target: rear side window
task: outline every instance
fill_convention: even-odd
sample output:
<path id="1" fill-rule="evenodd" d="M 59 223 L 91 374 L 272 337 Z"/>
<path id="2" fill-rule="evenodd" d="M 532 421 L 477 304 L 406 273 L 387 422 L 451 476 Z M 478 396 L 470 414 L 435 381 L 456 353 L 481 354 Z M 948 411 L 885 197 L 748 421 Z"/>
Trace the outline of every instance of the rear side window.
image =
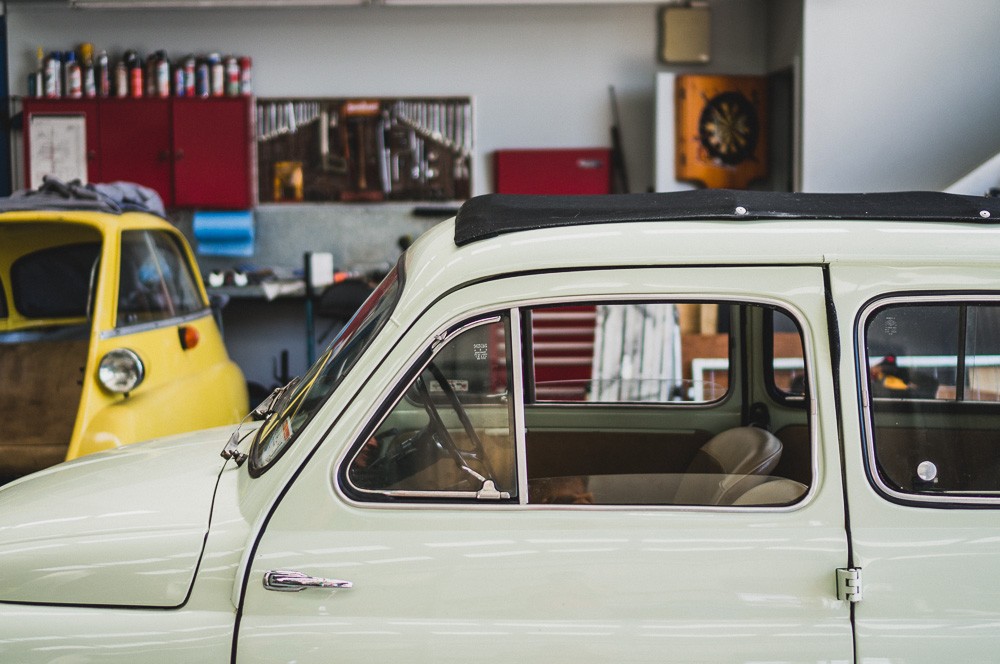
<path id="1" fill-rule="evenodd" d="M 870 406 L 871 449 L 877 481 L 886 489 L 903 494 L 949 498 L 982 495 L 1000 495 L 1000 444 L 995 435 L 1000 426 L 1000 302 L 955 301 L 925 301 L 892 301 L 871 308 L 863 322 L 864 357 L 867 371 L 867 396 Z"/>
<path id="2" fill-rule="evenodd" d="M 11 265 L 11 284 L 14 306 L 24 316 L 30 318 L 70 318 L 86 316 L 95 268 L 100 254 L 100 242 L 88 242 L 47 248 L 21 257 Z"/>
<path id="3" fill-rule="evenodd" d="M 117 326 L 122 326 L 161 320 L 196 312 L 205 308 L 189 263 L 177 240 L 167 233 L 152 231 L 130 231 L 122 234 Z"/>

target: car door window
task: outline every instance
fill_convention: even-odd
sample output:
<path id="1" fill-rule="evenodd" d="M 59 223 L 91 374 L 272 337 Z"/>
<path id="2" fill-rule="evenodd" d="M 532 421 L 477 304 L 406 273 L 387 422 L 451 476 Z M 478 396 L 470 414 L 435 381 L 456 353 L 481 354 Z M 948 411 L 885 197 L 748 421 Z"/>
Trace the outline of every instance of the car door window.
<path id="1" fill-rule="evenodd" d="M 790 505 L 804 497 L 813 478 L 807 399 L 792 405 L 796 435 L 779 436 L 751 418 L 766 403 L 744 408 L 741 399 L 731 398 L 738 384 L 752 378 L 751 365 L 765 367 L 772 350 L 762 328 L 737 345 L 729 324 L 763 326 L 762 305 L 725 303 L 714 331 L 687 335 L 681 330 L 675 302 L 626 303 L 537 307 L 517 310 L 517 344 L 507 343 L 512 333 L 507 316 L 467 322 L 452 330 L 445 343 L 429 348 L 403 381 L 373 428 L 359 441 L 347 467 L 345 489 L 361 500 L 505 498 L 531 504 L 703 506 Z M 515 434 L 514 403 L 523 393 L 523 440 L 520 449 Z M 513 362 L 524 363 L 524 390 L 511 390 Z M 799 375 L 805 375 L 801 336 L 793 323 L 788 333 L 797 337 Z M 522 494 L 518 494 L 518 448 L 524 459 Z M 760 380 L 775 382 L 773 365 Z M 512 355 L 513 345 L 525 351 Z"/>
<path id="2" fill-rule="evenodd" d="M 468 322 L 454 330 L 440 347 L 429 349 L 416 368 L 403 383 L 394 403 L 357 451 L 348 468 L 347 477 L 349 489 L 363 499 L 403 498 L 512 499 L 517 497 L 513 426 L 513 404 L 507 336 L 508 316 Z"/>
<path id="3" fill-rule="evenodd" d="M 907 300 L 898 297 L 871 307 L 865 319 L 863 356 L 867 366 L 866 397 L 870 406 L 870 449 L 876 483 L 891 493 L 944 501 L 979 496 L 1000 496 L 1000 456 L 995 433 L 1000 425 L 1000 302 Z"/>
<path id="4" fill-rule="evenodd" d="M 738 385 L 759 375 L 754 367 L 765 367 L 761 381 L 774 385 L 779 365 L 764 361 L 774 355 L 763 327 L 773 309 L 751 304 L 699 302 L 626 302 L 540 307 L 525 313 L 531 366 L 525 417 L 528 502 L 536 504 L 587 504 L 718 506 L 791 504 L 805 496 L 812 474 L 807 410 L 801 398 L 797 405 L 797 426 L 788 428 L 805 433 L 783 438 L 767 430 L 768 420 L 756 414 L 767 411 L 767 403 L 742 406 Z M 804 395 L 805 371 L 801 334 L 788 313 L 779 310 L 791 338 L 784 345 L 795 348 L 799 395 Z M 685 329 L 681 313 L 703 312 L 706 318 L 696 330 Z M 785 386 L 794 379 L 782 369 L 780 379 Z M 741 326 L 746 332 L 742 338 L 732 335 Z M 791 452 L 782 464 L 786 446 Z"/>
<path id="5" fill-rule="evenodd" d="M 190 266 L 178 243 L 166 233 L 149 231 L 127 231 L 122 234 L 118 310 L 118 326 L 161 320 L 196 312 L 205 308 Z"/>

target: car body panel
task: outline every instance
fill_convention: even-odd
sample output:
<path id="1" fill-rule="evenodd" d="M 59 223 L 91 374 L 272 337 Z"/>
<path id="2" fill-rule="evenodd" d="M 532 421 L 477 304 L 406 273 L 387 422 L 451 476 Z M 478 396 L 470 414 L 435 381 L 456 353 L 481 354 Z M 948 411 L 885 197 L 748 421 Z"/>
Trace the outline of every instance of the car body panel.
<path id="1" fill-rule="evenodd" d="M 94 363 L 114 348 L 129 348 L 145 360 L 146 377 L 141 386 L 127 397 L 110 394 L 91 381 L 82 398 L 78 423 L 79 427 L 67 452 L 68 459 L 142 440 L 240 421 L 248 409 L 242 373 L 234 363 L 217 359 L 226 357 L 226 350 L 211 313 L 207 311 L 193 317 L 185 318 L 182 324 L 198 331 L 200 339 L 197 347 L 180 352 L 177 320 L 166 326 L 99 339 L 93 352 Z"/>
<path id="2" fill-rule="evenodd" d="M 859 656 L 862 661 L 888 660 L 914 662 L 950 661 L 994 662 L 1000 645 L 1000 590 L 992 581 L 1000 571 L 1000 521 L 993 510 L 895 504 L 877 493 L 866 476 L 864 416 L 858 389 L 858 343 L 855 338 L 856 325 L 845 325 L 840 339 L 845 350 L 841 365 L 844 406 L 848 497 L 851 508 L 851 528 L 855 565 L 862 569 L 865 592 L 855 611 Z M 1000 289 L 1000 265 L 976 268 L 956 263 L 949 266 L 901 269 L 842 263 L 831 267 L 832 289 L 837 301 L 847 308 L 843 315 L 852 323 L 870 300 L 888 293 L 930 294 L 935 291 L 997 294 Z"/>
<path id="3" fill-rule="evenodd" d="M 247 575 L 237 654 L 240 661 L 267 661 L 286 656 L 302 662 L 324 661 L 334 643 L 342 661 L 386 659 L 405 653 L 410 661 L 461 661 L 490 634 L 492 658 L 530 658 L 548 655 L 579 661 L 753 661 L 772 655 L 788 661 L 849 660 L 852 640 L 847 605 L 829 598 L 834 568 L 846 564 L 847 546 L 839 478 L 834 472 L 817 481 L 815 498 L 796 509 L 714 512 L 654 508 L 634 512 L 618 508 L 563 510 L 532 506 L 431 506 L 362 504 L 329 489 L 339 458 L 382 397 L 369 391 L 394 381 L 421 344 L 457 320 L 477 313 L 468 303 L 493 302 L 504 305 L 614 295 L 640 298 L 654 295 L 758 298 L 775 292 L 787 278 L 799 284 L 793 310 L 820 324 L 825 316 L 821 271 L 807 268 L 576 271 L 546 276 L 543 287 L 530 275 L 480 283 L 449 294 L 423 312 L 334 427 L 268 521 Z M 266 570 L 295 569 L 315 576 L 350 580 L 354 588 L 290 593 L 267 592 L 259 582 Z M 274 638 L 276 626 L 295 624 L 296 640 L 287 643 Z M 824 468 L 838 465 L 836 445 L 822 443 Z M 830 414 L 821 439 L 836 441 L 836 419 Z M 809 359 L 821 368 L 830 361 L 821 348 Z M 829 395 L 833 383 L 827 380 L 816 388 Z M 725 563 L 738 551 L 740 566 Z M 775 656 L 774 640 L 780 636 L 782 646 Z"/>
<path id="4" fill-rule="evenodd" d="M 175 607 L 183 604 L 197 570 L 207 532 L 216 481 L 223 463 L 217 456 L 230 432 L 228 427 L 212 432 L 201 432 L 124 448 L 110 453 L 86 457 L 42 471 L 30 481 L 18 480 L 0 492 L 0 601 L 11 602 L 118 606 Z M 107 482 L 109 476 L 128 481 Z"/>
<path id="5" fill-rule="evenodd" d="M 250 524 L 244 517 L 240 500 L 239 481 L 240 469 L 232 462 L 227 462 L 219 473 L 218 453 L 223 439 L 203 436 L 187 437 L 195 448 L 205 446 L 206 459 L 198 448 L 194 456 L 217 471 L 216 490 L 211 502 L 211 527 L 207 535 L 203 533 L 204 548 L 197 566 L 196 579 L 180 608 L 139 608 L 124 606 L 81 606 L 61 604 L 0 603 L 0 661 L 21 662 L 73 661 L 82 664 L 132 663 L 169 664 L 179 661 L 206 662 L 226 662 L 230 659 L 237 606 L 229 599 L 238 565 L 249 538 Z M 132 580 L 115 573 L 118 553 L 112 552 L 101 567 L 103 583 L 120 584 Z M 145 443 L 109 453 L 113 456 L 141 450 L 151 444 Z M 156 483 L 149 487 L 150 495 L 159 497 L 164 484 Z M 186 498 L 203 507 L 204 496 L 191 493 Z M 163 575 L 163 563 L 148 571 L 151 578 Z M 69 464 L 85 464 L 106 454 L 99 454 Z M 150 558 L 162 554 L 162 548 L 148 553 Z M 34 482 L 49 471 L 43 471 L 29 480 Z M 176 441 L 167 443 L 172 451 Z M 223 428 L 219 435 L 230 433 Z"/>

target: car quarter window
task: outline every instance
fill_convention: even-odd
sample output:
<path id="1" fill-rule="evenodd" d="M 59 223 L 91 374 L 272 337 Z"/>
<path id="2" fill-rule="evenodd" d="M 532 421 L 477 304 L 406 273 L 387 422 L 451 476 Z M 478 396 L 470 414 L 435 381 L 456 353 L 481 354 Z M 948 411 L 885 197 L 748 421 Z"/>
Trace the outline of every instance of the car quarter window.
<path id="1" fill-rule="evenodd" d="M 962 501 L 962 497 L 993 496 L 1000 499 L 1000 446 L 995 435 L 1000 426 L 1000 299 L 981 301 L 953 298 L 924 296 L 912 298 L 892 298 L 871 306 L 862 320 L 862 355 L 866 368 L 866 397 L 869 403 L 869 452 L 876 482 L 884 489 L 901 496 L 915 496 L 923 500 Z"/>
<path id="2" fill-rule="evenodd" d="M 155 231 L 127 231 L 122 234 L 117 325 L 121 326 L 165 319 L 196 312 L 205 308 L 190 266 L 178 242 L 166 233 Z"/>
<path id="3" fill-rule="evenodd" d="M 507 339 L 509 324 L 508 315 L 468 322 L 454 330 L 440 346 L 429 348 L 415 372 L 406 379 L 396 394 L 394 403 L 354 456 L 349 466 L 347 475 L 350 487 L 362 496 L 451 498 L 504 500 L 517 498 L 514 448 L 511 367 Z"/>
<path id="4" fill-rule="evenodd" d="M 774 399 L 771 336 L 766 330 L 773 308 L 749 303 L 685 302 L 609 302 L 525 307 L 488 321 L 474 320 L 459 324 L 440 347 L 431 346 L 400 384 L 373 428 L 358 443 L 346 466 L 346 489 L 361 500 L 502 500 L 538 505 L 702 506 L 785 506 L 801 500 L 813 479 L 801 336 L 793 323 L 785 331 L 798 339 L 796 377 L 802 378 L 798 403 L 772 402 L 785 413 L 771 431 L 767 400 Z M 681 320 L 694 311 L 713 321 L 689 330 Z M 523 385 L 515 385 L 514 376 L 523 376 Z"/>

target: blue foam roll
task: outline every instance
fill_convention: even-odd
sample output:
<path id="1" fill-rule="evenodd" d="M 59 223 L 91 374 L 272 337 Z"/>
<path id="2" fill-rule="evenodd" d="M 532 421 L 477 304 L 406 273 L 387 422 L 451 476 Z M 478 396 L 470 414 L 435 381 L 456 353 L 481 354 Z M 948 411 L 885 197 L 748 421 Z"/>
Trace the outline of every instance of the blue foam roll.
<path id="1" fill-rule="evenodd" d="M 193 214 L 193 233 L 197 243 L 197 252 L 202 255 L 225 256 L 253 256 L 255 233 L 252 210 L 242 211 L 198 211 Z"/>

